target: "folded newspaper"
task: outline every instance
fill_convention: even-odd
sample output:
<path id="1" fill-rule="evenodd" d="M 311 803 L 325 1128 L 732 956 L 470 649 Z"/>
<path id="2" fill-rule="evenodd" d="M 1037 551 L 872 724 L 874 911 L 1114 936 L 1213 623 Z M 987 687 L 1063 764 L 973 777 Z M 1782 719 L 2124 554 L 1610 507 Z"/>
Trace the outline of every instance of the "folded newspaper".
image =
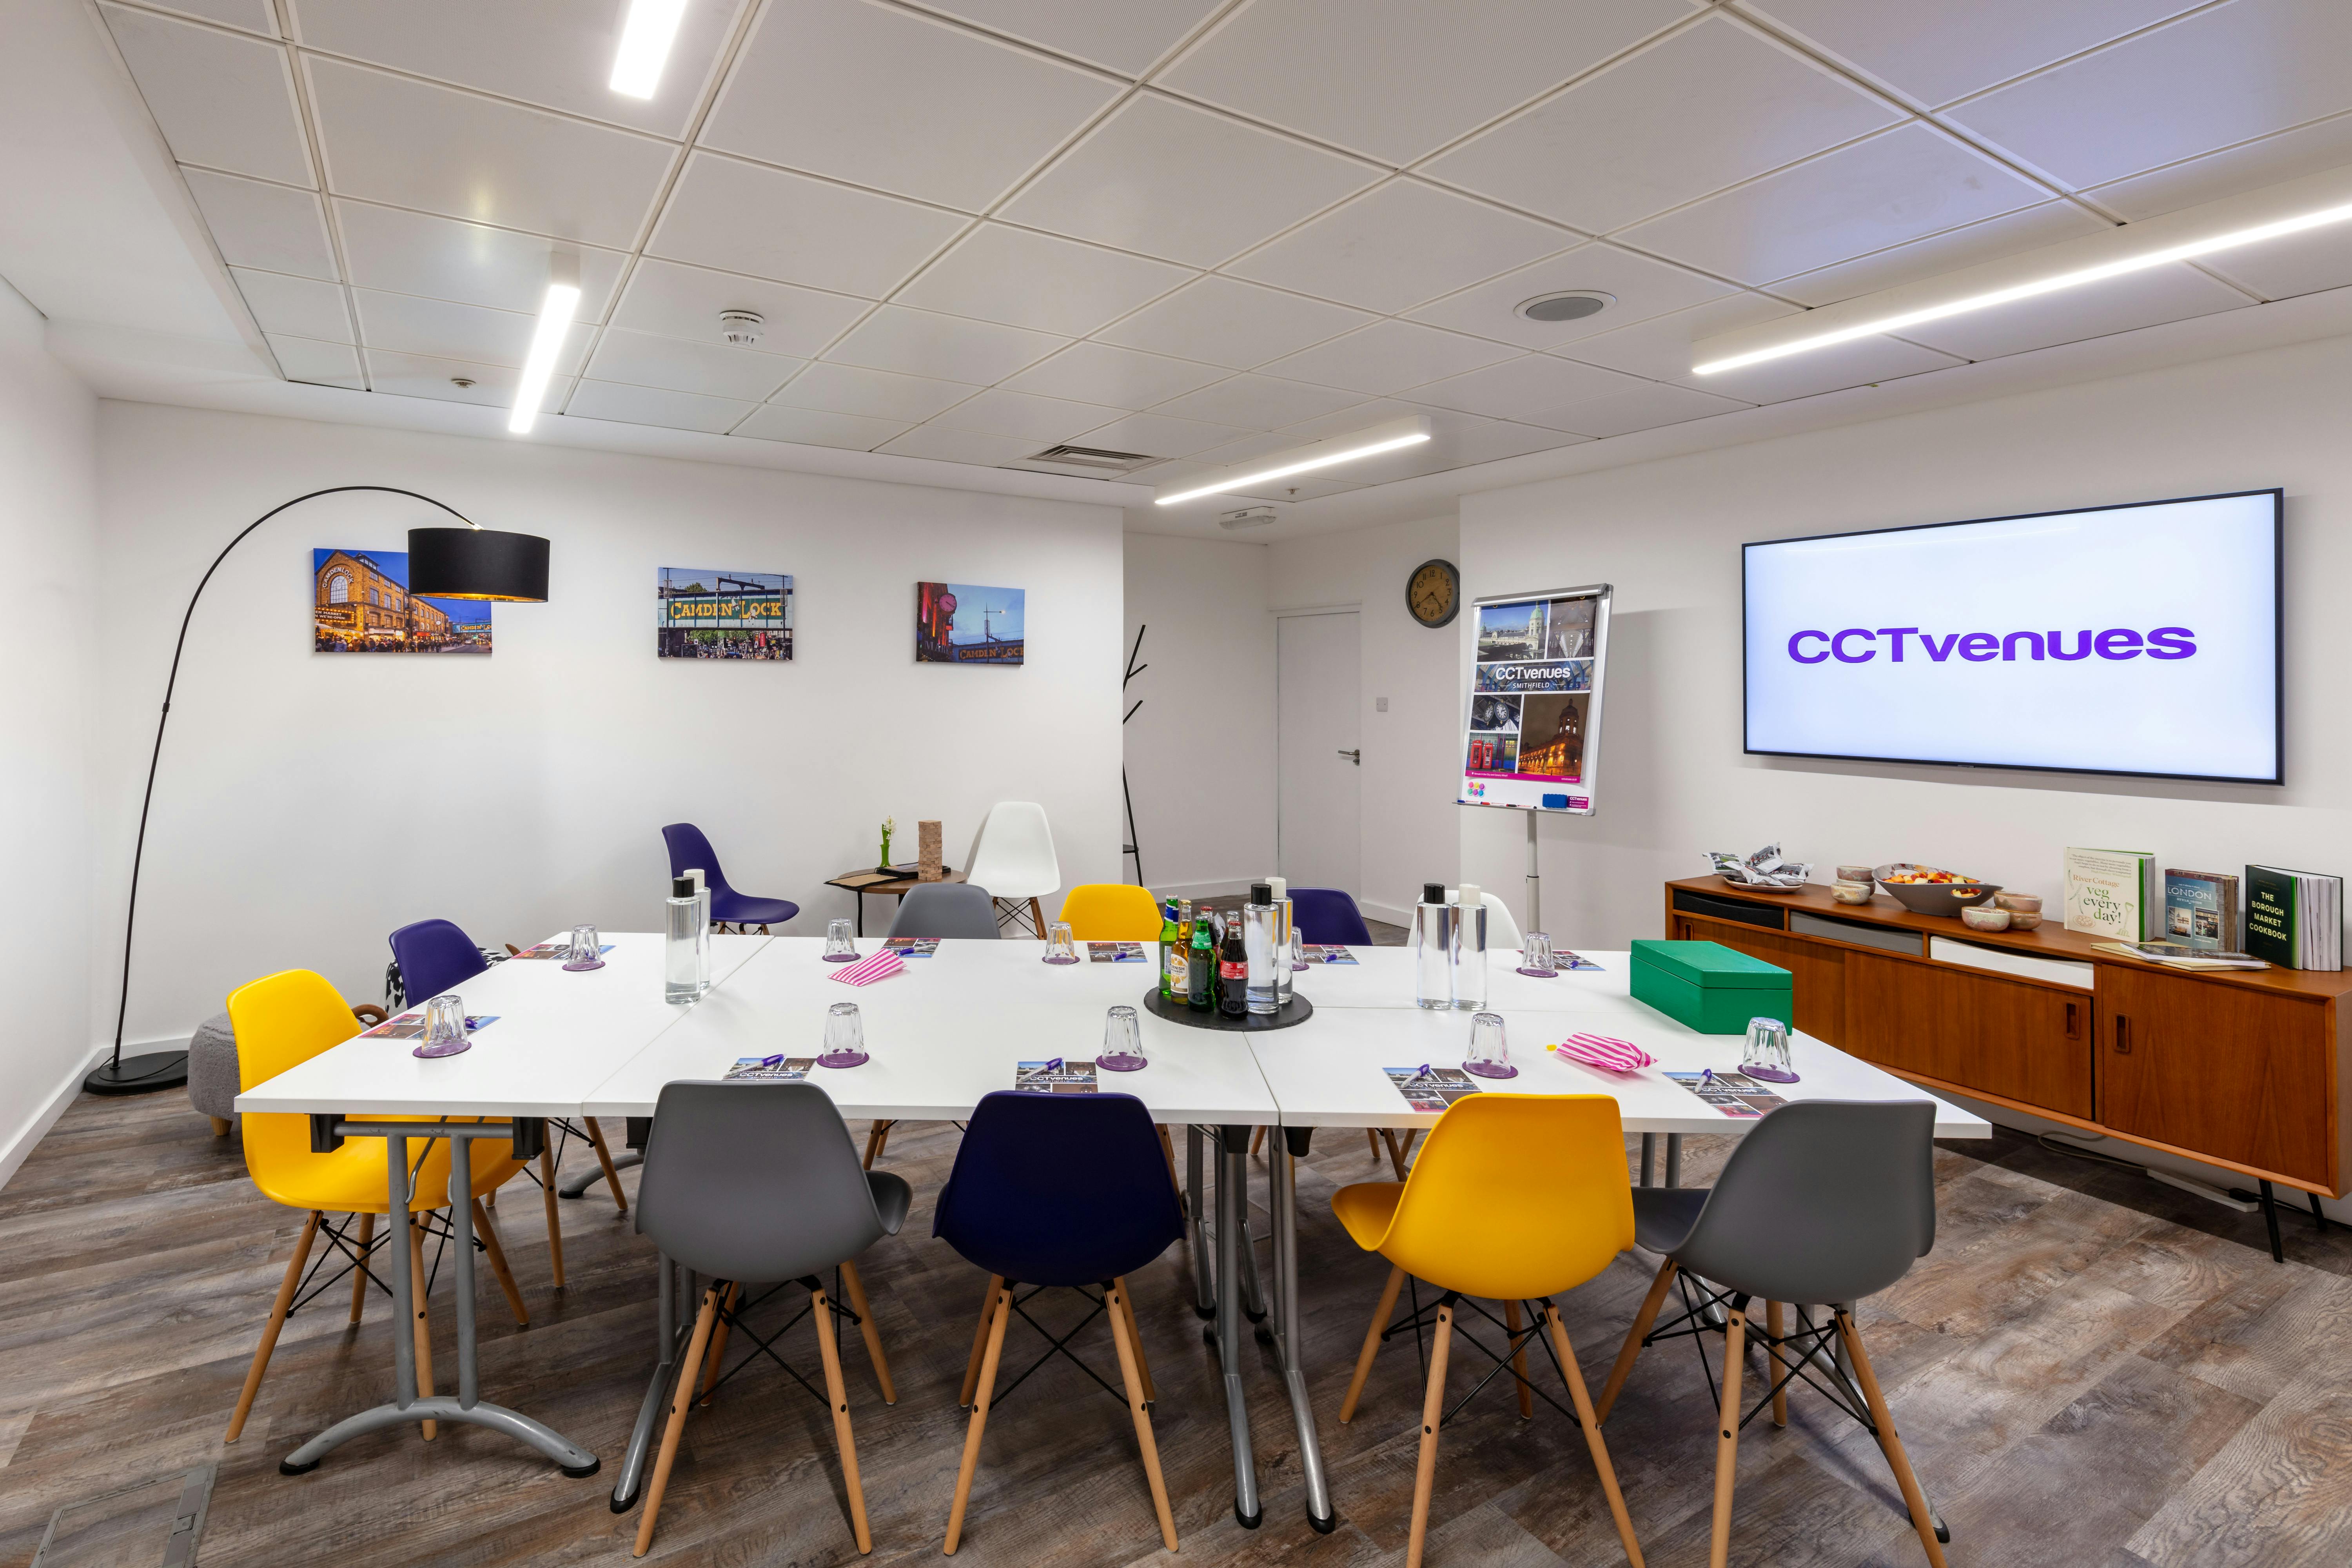
<path id="1" fill-rule="evenodd" d="M 1809 880 L 1811 864 L 1783 860 L 1778 842 L 1764 847 L 1744 859 L 1726 852 L 1708 852 L 1715 871 L 1730 882 L 1739 885 L 1787 889 L 1801 887 Z"/>

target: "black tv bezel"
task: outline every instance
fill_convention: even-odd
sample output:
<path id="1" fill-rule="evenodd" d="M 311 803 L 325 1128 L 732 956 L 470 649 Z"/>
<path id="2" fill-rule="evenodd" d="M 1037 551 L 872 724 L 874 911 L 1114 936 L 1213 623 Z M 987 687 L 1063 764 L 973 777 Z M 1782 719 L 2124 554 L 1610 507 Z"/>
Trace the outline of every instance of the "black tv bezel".
<path id="1" fill-rule="evenodd" d="M 2120 503 L 2112 503 L 1917 524 L 1747 542 L 1741 545 L 1741 677 L 1743 754 L 1751 755 L 2012 772 L 2279 786 L 2284 784 L 2284 487 L 2271 487 Z M 2260 496 L 2269 497 L 2272 504 L 2273 640 L 2273 775 L 2267 776 L 2158 773 L 2135 770 L 2066 767 L 2046 764 L 1770 750 L 1753 746 L 1750 733 L 1752 696 L 1748 661 L 1748 552 L 1756 548 L 1822 540 L 1973 525 Z"/>

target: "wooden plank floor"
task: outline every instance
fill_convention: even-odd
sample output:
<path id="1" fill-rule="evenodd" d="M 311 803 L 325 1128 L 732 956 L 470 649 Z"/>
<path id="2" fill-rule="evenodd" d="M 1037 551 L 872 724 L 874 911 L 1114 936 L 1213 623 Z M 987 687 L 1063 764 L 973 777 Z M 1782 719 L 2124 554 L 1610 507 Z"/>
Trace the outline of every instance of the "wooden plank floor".
<path id="1" fill-rule="evenodd" d="M 58 1504 L 203 1461 L 220 1465 L 202 1561 L 220 1565 L 622 1563 L 637 1519 L 608 1512 L 612 1472 L 643 1391 L 653 1321 L 648 1250 L 604 1200 L 564 1203 L 569 1289 L 552 1294 L 536 1192 L 509 1187 L 499 1223 L 535 1321 L 518 1331 L 484 1273 L 484 1396 L 537 1414 L 605 1458 L 604 1475 L 577 1482 L 487 1431 L 378 1435 L 346 1446 L 308 1478 L 281 1478 L 277 1459 L 331 1419 L 383 1397 L 391 1317 L 381 1295 L 354 1331 L 339 1289 L 292 1320 L 243 1439 L 220 1437 L 299 1219 L 254 1192 L 235 1139 L 216 1141 L 177 1095 L 78 1102 L 0 1195 L 0 1563 L 24 1563 Z M 2352 1299 L 2342 1242 L 2289 1220 L 2290 1261 L 2062 1183 L 2101 1181 L 2014 1138 L 1940 1151 L 1941 1229 L 1934 1254 L 1864 1311 L 1865 1331 L 1916 1465 L 1955 1531 L 1955 1565 L 2340 1564 L 2352 1560 Z M 1303 1522 L 1297 1454 L 1266 1351 L 1247 1347 L 1266 1522 L 1254 1533 L 1236 1526 L 1214 1362 L 1189 1305 L 1181 1247 L 1133 1281 L 1160 1395 L 1157 1428 L 1186 1563 L 1226 1564 L 1401 1562 L 1412 1491 L 1418 1371 L 1402 1342 L 1383 1354 L 1356 1423 L 1339 1426 L 1335 1410 L 1383 1270 L 1351 1247 L 1328 1212 L 1336 1186 L 1381 1174 L 1359 1137 L 1325 1135 L 1301 1171 L 1307 1351 L 1340 1526 L 1318 1537 Z M 937 1556 L 965 1424 L 954 1403 L 984 1281 L 929 1234 L 932 1199 L 954 1152 L 953 1128 L 906 1125 L 887 1155 L 919 1194 L 904 1234 L 872 1249 L 864 1267 L 901 1397 L 883 1406 L 854 1333 L 844 1347 L 878 1562 Z M 1059 1363 L 1039 1372 L 992 1418 L 961 1562 L 1095 1566 L 1161 1558 L 1124 1411 L 1076 1370 Z M 653 1555 L 676 1563 L 836 1563 L 855 1561 L 825 1413 L 772 1369 L 752 1368 L 692 1416 Z M 1431 1565 L 1622 1562 L 1578 1434 L 1545 1405 L 1525 1423 L 1499 1381 L 1444 1436 L 1431 1538 Z M 1815 1565 L 1921 1563 L 1871 1440 L 1801 1392 L 1785 1432 L 1755 1424 L 1743 1440 L 1735 1563 Z M 1706 1388 L 1686 1343 L 1645 1355 L 1607 1430 L 1639 1535 L 1660 1568 L 1706 1561 L 1712 1457 Z M 1588 1378 L 1598 1384 L 1652 1267 L 1632 1255 L 1562 1303 Z M 443 1390 L 454 1373 L 447 1270 L 435 1302 Z M 1692 1139 L 1686 1180 L 1705 1182 L 1723 1147 Z M 1086 1342 L 1093 1363 L 1117 1375 L 1101 1324 Z M 803 1326 L 791 1358 L 813 1373 L 816 1356 Z"/>

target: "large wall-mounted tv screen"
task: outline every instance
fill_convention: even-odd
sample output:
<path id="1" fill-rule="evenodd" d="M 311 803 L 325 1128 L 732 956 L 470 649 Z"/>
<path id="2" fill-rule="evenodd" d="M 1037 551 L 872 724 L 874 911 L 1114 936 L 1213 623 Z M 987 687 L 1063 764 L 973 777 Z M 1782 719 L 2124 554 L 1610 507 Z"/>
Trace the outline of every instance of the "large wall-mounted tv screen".
<path id="1" fill-rule="evenodd" d="M 1744 546 L 1745 750 L 1759 753 L 2280 784 L 2282 491 L 2267 490 L 1754 543 Z"/>

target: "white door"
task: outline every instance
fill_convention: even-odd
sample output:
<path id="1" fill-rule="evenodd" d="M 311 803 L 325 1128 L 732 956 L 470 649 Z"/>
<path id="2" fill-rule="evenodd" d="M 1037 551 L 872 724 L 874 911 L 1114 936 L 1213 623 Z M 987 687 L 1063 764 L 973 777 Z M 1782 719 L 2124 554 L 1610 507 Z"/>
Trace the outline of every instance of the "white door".
<path id="1" fill-rule="evenodd" d="M 1282 876 L 1294 886 L 1334 888 L 1355 895 L 1360 874 L 1360 616 L 1350 612 L 1286 616 L 1277 619 L 1277 734 L 1279 784 L 1277 857 Z"/>

